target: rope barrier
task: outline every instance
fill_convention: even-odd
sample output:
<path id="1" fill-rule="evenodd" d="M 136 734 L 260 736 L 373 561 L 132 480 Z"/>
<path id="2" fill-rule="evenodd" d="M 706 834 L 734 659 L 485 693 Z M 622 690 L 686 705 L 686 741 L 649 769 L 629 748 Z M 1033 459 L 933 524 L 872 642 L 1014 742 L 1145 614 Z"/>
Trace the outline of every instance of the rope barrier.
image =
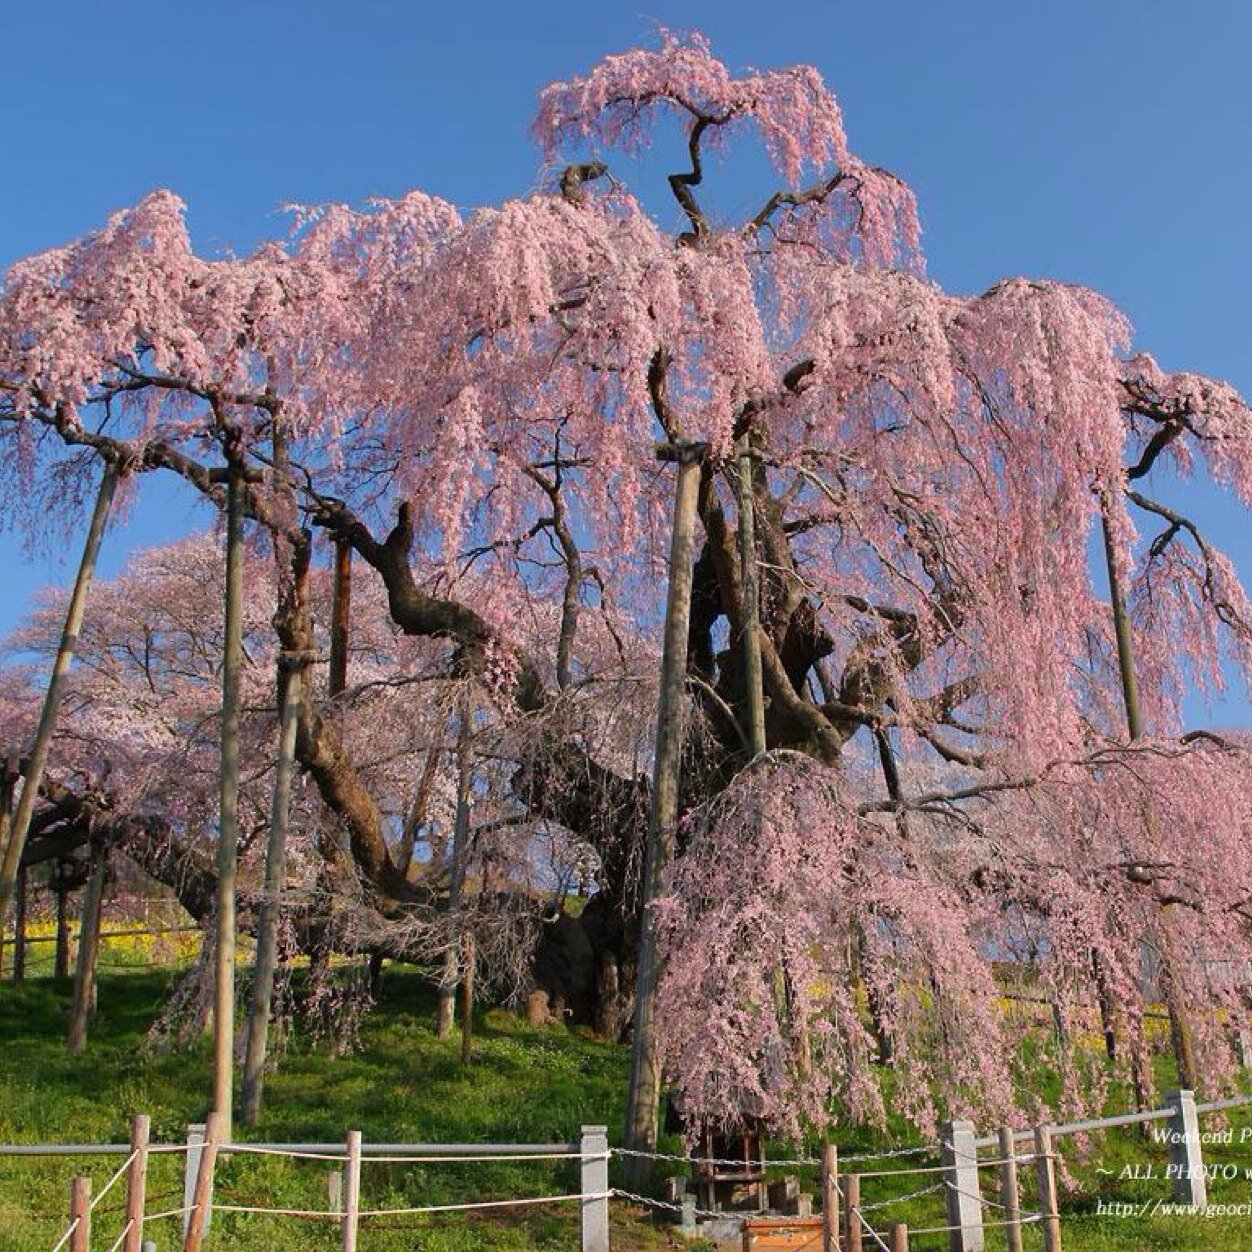
<path id="1" fill-rule="evenodd" d="M 118 1252 L 118 1251 L 130 1230 L 133 1225 L 133 1219 L 128 1219 L 125 1225 L 115 1241 L 110 1247 L 108 1252 Z"/>
<path id="2" fill-rule="evenodd" d="M 232 1143 L 219 1146 L 219 1154 L 235 1154 L 264 1155 L 288 1158 L 343 1162 L 347 1160 L 346 1150 L 341 1153 L 327 1153 L 276 1148 L 236 1143 Z"/>
<path id="3" fill-rule="evenodd" d="M 153 1214 L 145 1214 L 144 1221 L 149 1222 L 177 1216 L 182 1216 L 191 1213 L 193 1210 L 192 1206 L 183 1205 L 179 1207 L 160 1211 Z"/>
<path id="4" fill-rule="evenodd" d="M 100 1202 L 108 1192 L 125 1174 L 137 1156 L 137 1152 L 133 1150 L 123 1163 L 114 1174 L 92 1198 L 88 1207 L 88 1213 L 93 1213 Z"/>
<path id="5" fill-rule="evenodd" d="M 678 1155 L 621 1148 L 611 1148 L 609 1154 L 688 1164 L 699 1164 L 732 1166 L 741 1168 L 746 1164 L 758 1164 L 761 1162 L 747 1161 L 743 1158 L 709 1158 Z M 788 1159 L 772 1159 L 764 1163 L 770 1166 L 815 1166 L 821 1163 L 818 1158 L 803 1157 Z"/>
<path id="6" fill-rule="evenodd" d="M 362 1156 L 362 1163 L 418 1163 L 473 1162 L 489 1163 L 499 1161 L 565 1160 L 593 1161 L 609 1160 L 612 1152 L 585 1154 L 574 1152 L 556 1152 L 552 1153 L 532 1153 L 484 1155 L 402 1155 Z"/>
<path id="7" fill-rule="evenodd" d="M 860 1206 L 857 1206 L 854 1210 L 860 1223 L 878 1245 L 885 1252 L 890 1252 L 889 1247 L 879 1234 L 865 1217 Z"/>
<path id="8" fill-rule="evenodd" d="M 323 1210 L 310 1210 L 262 1207 L 226 1204 L 214 1201 L 211 1206 L 212 1211 L 216 1212 L 284 1216 L 306 1218 L 332 1219 L 341 1222 L 344 1214 Z"/>
<path id="9" fill-rule="evenodd" d="M 79 1224 L 81 1218 L 75 1217 L 57 1242 L 53 1247 L 52 1252 L 59 1252 L 68 1242 L 73 1235 Z"/>
<path id="10" fill-rule="evenodd" d="M 609 1199 L 614 1195 L 612 1191 L 592 1193 L 573 1193 L 561 1195 L 456 1204 L 386 1209 L 362 1210 L 359 1214 L 360 1218 L 477 1210 L 561 1202 Z"/>

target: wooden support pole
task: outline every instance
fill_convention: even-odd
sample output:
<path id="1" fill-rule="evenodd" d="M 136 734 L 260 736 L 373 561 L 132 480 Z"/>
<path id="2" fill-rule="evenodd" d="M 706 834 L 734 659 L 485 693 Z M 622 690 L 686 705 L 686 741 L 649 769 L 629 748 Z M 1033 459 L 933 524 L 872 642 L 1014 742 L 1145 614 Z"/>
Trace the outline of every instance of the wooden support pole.
<path id="1" fill-rule="evenodd" d="M 860 1212 L 860 1176 L 856 1174 L 845 1174 L 843 1178 L 844 1222 L 846 1229 L 846 1242 L 847 1252 L 863 1252 L 863 1228 Z"/>
<path id="2" fill-rule="evenodd" d="M 823 1231 L 823 1252 L 839 1252 L 840 1231 L 838 1193 L 838 1161 L 836 1144 L 824 1143 L 822 1149 L 822 1175 L 821 1180 Z"/>
<path id="3" fill-rule="evenodd" d="M 130 1140 L 132 1159 L 127 1173 L 125 1214 L 127 1225 L 122 1252 L 141 1252 L 144 1219 L 150 1121 L 149 1116 L 140 1114 L 132 1118 Z"/>
<path id="4" fill-rule="evenodd" d="M 746 434 L 740 438 L 738 450 L 738 497 L 739 519 L 738 532 L 742 610 L 741 623 L 744 675 L 748 716 L 748 737 L 753 758 L 766 751 L 762 662 L 758 632 L 759 612 L 758 580 L 754 517 L 755 495 L 755 471 L 751 449 L 751 436 Z"/>
<path id="5" fill-rule="evenodd" d="M 1061 1233 L 1058 1208 L 1051 1134 L 1047 1126 L 1035 1126 L 1033 1135 L 1038 1197 L 1041 1216 L 1040 1222 L 1044 1252 L 1061 1252 Z"/>
<path id="6" fill-rule="evenodd" d="M 200 1252 L 208 1224 L 212 1200 L 213 1181 L 218 1149 L 223 1140 L 224 1117 L 215 1110 L 210 1113 L 206 1124 L 205 1141 L 200 1154 L 191 1206 L 191 1213 L 184 1240 L 183 1252 Z"/>
<path id="7" fill-rule="evenodd" d="M 71 1178 L 70 1205 L 69 1215 L 74 1227 L 69 1244 L 69 1252 L 90 1252 L 90 1239 L 91 1215 L 90 1211 L 91 1191 L 91 1178 L 85 1175 L 78 1175 Z"/>
<path id="8" fill-rule="evenodd" d="M 909 1238 L 908 1227 L 906 1223 L 895 1223 L 890 1230 L 890 1252 L 909 1252 Z"/>
<path id="9" fill-rule="evenodd" d="M 86 1049 L 89 1021 L 92 1014 L 100 934 L 103 895 L 107 872 L 107 862 L 103 850 L 98 849 L 93 853 L 94 863 L 85 889 L 71 1010 L 66 1046 L 71 1054 L 80 1054 Z"/>
<path id="10" fill-rule="evenodd" d="M 678 815 L 679 768 L 684 727 L 687 656 L 693 576 L 694 535 L 701 467 L 698 452 L 688 451 L 679 454 L 658 710 L 657 739 L 642 890 L 642 910 L 626 1126 L 626 1147 L 638 1152 L 656 1151 L 660 1086 L 659 1040 L 655 1015 L 658 974 L 655 927 L 651 906 L 672 853 L 674 828 Z M 627 1158 L 627 1185 L 638 1192 L 645 1184 L 652 1164 L 646 1156 Z"/>
<path id="11" fill-rule="evenodd" d="M 233 459 L 227 471 L 227 520 L 218 830 L 213 1045 L 213 1109 L 221 1115 L 220 1133 L 225 1142 L 230 1140 L 233 1097 L 236 929 L 236 881 L 238 829 L 240 697 L 243 651 L 243 515 L 246 487 L 243 466 Z"/>
<path id="12" fill-rule="evenodd" d="M 105 466 L 66 615 L 57 654 L 43 704 L 34 744 L 25 769 L 25 780 L 0 861 L 0 933 L 7 924 L 30 824 L 50 749 L 65 682 L 79 638 L 90 586 L 118 478 L 118 468 L 111 463 Z"/>
<path id="13" fill-rule="evenodd" d="M 290 667 L 278 674 L 282 696 L 278 746 L 263 885 L 263 895 L 259 916 L 241 1098 L 243 1121 L 254 1126 L 259 1119 L 278 954 L 278 931 L 282 897 L 286 876 L 286 848 L 292 787 L 295 771 L 295 751 L 303 677 L 302 669 Z"/>
<path id="14" fill-rule="evenodd" d="M 1019 1183 L 1017 1169 L 1015 1136 L 1012 1127 L 1000 1127 L 998 1134 L 999 1150 L 1002 1162 L 1000 1166 L 1000 1190 L 1007 1252 L 1022 1252 L 1022 1237 Z"/>
<path id="15" fill-rule="evenodd" d="M 347 1135 L 347 1156 L 344 1183 L 344 1202 L 341 1229 L 341 1252 L 356 1252 L 360 1211 L 361 1131 L 350 1130 Z"/>

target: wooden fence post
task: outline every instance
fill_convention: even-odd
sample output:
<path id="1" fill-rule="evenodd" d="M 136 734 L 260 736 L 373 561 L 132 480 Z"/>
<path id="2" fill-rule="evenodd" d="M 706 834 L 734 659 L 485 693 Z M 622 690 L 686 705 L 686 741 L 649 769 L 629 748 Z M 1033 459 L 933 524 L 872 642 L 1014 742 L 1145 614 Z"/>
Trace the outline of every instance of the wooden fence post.
<path id="1" fill-rule="evenodd" d="M 907 1223 L 896 1223 L 890 1229 L 890 1252 L 909 1252 L 909 1237 Z"/>
<path id="2" fill-rule="evenodd" d="M 947 1225 L 955 1227 L 950 1236 L 950 1252 L 985 1252 L 985 1238 L 982 1222 L 982 1207 L 978 1167 L 978 1153 L 975 1145 L 973 1124 L 966 1119 L 944 1123 L 941 1129 L 941 1163 L 947 1167 L 943 1177 L 945 1181 Z"/>
<path id="3" fill-rule="evenodd" d="M 1000 1167 L 1001 1201 L 1003 1208 L 1004 1229 L 1007 1252 L 1022 1252 L 1022 1234 L 1020 1220 L 1020 1195 L 1017 1170 L 1015 1134 L 1011 1127 L 1002 1127 L 999 1131 L 999 1148 L 1002 1161 Z"/>
<path id="4" fill-rule="evenodd" d="M 863 1252 L 862 1224 L 860 1214 L 860 1176 L 856 1174 L 846 1174 L 843 1178 L 844 1212 L 847 1235 L 847 1252 Z"/>
<path id="5" fill-rule="evenodd" d="M 1061 1252 L 1061 1235 L 1057 1199 L 1051 1136 L 1049 1127 L 1037 1125 L 1034 1129 L 1034 1150 L 1044 1252 Z"/>
<path id="6" fill-rule="evenodd" d="M 1186 1088 L 1166 1092 L 1166 1102 L 1176 1110 L 1169 1123 L 1169 1148 L 1170 1162 L 1166 1173 L 1171 1178 L 1173 1199 L 1200 1209 L 1207 1205 L 1207 1182 L 1203 1165 L 1199 1124 L 1194 1092 Z"/>
<path id="7" fill-rule="evenodd" d="M 582 1129 L 580 1151 L 582 1157 L 580 1190 L 585 1198 L 581 1202 L 581 1252 L 609 1252 L 609 1205 L 608 1152 L 607 1127 L 602 1125 L 584 1125 Z"/>
<path id="8" fill-rule="evenodd" d="M 69 1252 L 89 1252 L 90 1244 L 90 1213 L 91 1181 L 89 1176 L 82 1175 L 71 1178 L 70 1209 L 71 1222 L 76 1223 L 70 1238 Z"/>
<path id="9" fill-rule="evenodd" d="M 351 1129 L 347 1135 L 347 1159 L 346 1164 L 341 1246 L 342 1252 L 356 1252 L 360 1205 L 361 1131 Z"/>
<path id="10" fill-rule="evenodd" d="M 821 1182 L 823 1230 L 823 1252 L 839 1252 L 838 1162 L 836 1145 L 825 1142 L 822 1149 L 822 1177 Z"/>
<path id="11" fill-rule="evenodd" d="M 124 1240 L 123 1252 L 141 1252 L 150 1130 L 149 1116 L 140 1114 L 132 1118 L 130 1141 L 132 1157 L 127 1176 L 125 1217 L 128 1223 Z"/>
<path id="12" fill-rule="evenodd" d="M 200 1157 L 191 1206 L 190 1222 L 184 1240 L 183 1252 L 200 1252 L 207 1226 L 212 1200 L 213 1175 L 219 1146 L 222 1141 L 225 1119 L 221 1113 L 215 1110 L 208 1115 L 204 1145 Z"/>

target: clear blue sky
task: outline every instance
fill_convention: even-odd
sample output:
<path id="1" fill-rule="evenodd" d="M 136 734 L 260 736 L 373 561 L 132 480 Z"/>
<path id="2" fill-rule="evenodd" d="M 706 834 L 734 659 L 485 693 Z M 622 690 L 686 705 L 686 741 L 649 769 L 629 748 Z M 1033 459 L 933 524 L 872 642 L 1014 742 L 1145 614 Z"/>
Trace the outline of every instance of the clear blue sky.
<path id="1" fill-rule="evenodd" d="M 797 0 L 782 4 L 526 0 L 453 5 L 396 0 L 216 0 L 215 4 L 25 0 L 4 5 L 3 192 L 0 196 L 0 264 L 74 237 L 157 185 L 172 188 L 189 202 L 191 230 L 201 251 L 244 250 L 281 227 L 279 204 L 399 194 L 416 185 L 467 206 L 526 190 L 538 163 L 527 133 L 536 90 L 646 36 L 655 22 L 702 29 L 732 67 L 814 62 L 840 96 L 854 149 L 907 178 L 919 195 L 931 275 L 951 290 L 970 292 L 1017 273 L 1079 281 L 1107 293 L 1130 315 L 1143 346 L 1165 365 L 1224 376 L 1251 395 L 1252 189 L 1252 6 L 1236 0 L 1053 0 L 1047 3 Z M 174 487 L 152 483 L 125 530 L 111 539 L 104 568 L 115 569 L 125 549 L 180 533 L 204 514 Z M 0 633 L 12 626 L 33 588 L 71 573 L 58 554 L 26 555 L 17 537 L 0 535 Z M 1247 518 L 1205 494 L 1194 510 L 1252 577 Z M 1242 696 L 1214 718 L 1252 722 Z"/>

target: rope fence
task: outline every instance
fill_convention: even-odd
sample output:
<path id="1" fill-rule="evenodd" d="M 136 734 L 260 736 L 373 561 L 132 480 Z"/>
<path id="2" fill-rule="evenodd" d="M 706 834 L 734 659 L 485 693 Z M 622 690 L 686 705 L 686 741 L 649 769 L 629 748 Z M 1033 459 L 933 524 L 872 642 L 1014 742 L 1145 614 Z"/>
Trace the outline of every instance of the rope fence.
<path id="1" fill-rule="evenodd" d="M 1164 1120 L 1171 1124 L 1158 1140 L 1169 1152 L 1174 1200 L 1199 1208 L 1207 1202 L 1198 1117 L 1252 1104 L 1252 1096 L 1198 1104 L 1189 1090 L 1168 1093 L 1168 1107 L 1049 1127 L 1001 1128 L 996 1134 L 977 1136 L 970 1121 L 948 1121 L 937 1142 L 840 1155 L 834 1145 L 825 1145 L 820 1156 L 798 1154 L 776 1159 L 686 1155 L 609 1147 L 605 1126 L 585 1126 L 577 1143 L 529 1144 L 362 1144 L 360 1132 L 350 1131 L 343 1143 L 224 1143 L 217 1119 L 190 1128 L 186 1143 L 148 1143 L 148 1118 L 134 1118 L 129 1143 L 0 1145 L 0 1157 L 120 1157 L 119 1162 L 93 1196 L 90 1176 L 79 1174 L 71 1178 L 70 1213 L 52 1252 L 85 1252 L 92 1245 L 93 1223 L 108 1226 L 93 1233 L 108 1252 L 139 1252 L 145 1224 L 182 1218 L 184 1252 L 199 1252 L 212 1215 L 255 1215 L 338 1224 L 344 1252 L 355 1252 L 360 1225 L 395 1219 L 578 1204 L 583 1252 L 609 1252 L 609 1205 L 616 1200 L 677 1219 L 689 1233 L 699 1222 L 744 1221 L 744 1248 L 750 1250 L 753 1221 L 776 1227 L 794 1219 L 764 1216 L 766 1194 L 807 1229 L 820 1228 L 826 1251 L 907 1250 L 910 1237 L 947 1236 L 953 1252 L 982 1248 L 987 1230 L 1004 1230 L 1008 1248 L 1020 1252 L 1024 1227 L 1040 1225 L 1044 1252 L 1062 1252 L 1053 1141 L 1061 1136 Z M 535 1164 L 576 1165 L 579 1189 L 434 1203 L 362 1204 L 362 1166 Z M 213 1195 L 216 1165 L 222 1156 L 281 1158 L 330 1166 L 325 1207 L 305 1203 L 267 1204 Z M 700 1206 L 679 1178 L 676 1192 L 664 1199 L 609 1184 L 613 1158 L 693 1167 L 710 1202 Z M 821 1186 L 820 1215 L 813 1216 L 813 1196 L 800 1196 L 795 1176 L 767 1182 L 766 1169 L 818 1169 Z M 146 1186 L 149 1159 L 182 1157 L 183 1186 L 156 1190 Z M 719 1170 L 729 1174 L 721 1183 L 758 1188 L 756 1214 L 726 1208 L 717 1188 Z M 927 1201 L 942 1202 L 944 1219 L 911 1228 L 901 1221 L 887 1224 L 891 1213 L 925 1214 Z M 913 1188 L 862 1200 L 862 1184 L 891 1188 L 892 1180 L 916 1180 Z M 1030 1179 L 1028 1207 L 1021 1202 L 1021 1168 Z M 988 1169 L 997 1175 L 989 1192 L 983 1180 Z M 103 1202 L 123 1189 L 125 1201 Z"/>

